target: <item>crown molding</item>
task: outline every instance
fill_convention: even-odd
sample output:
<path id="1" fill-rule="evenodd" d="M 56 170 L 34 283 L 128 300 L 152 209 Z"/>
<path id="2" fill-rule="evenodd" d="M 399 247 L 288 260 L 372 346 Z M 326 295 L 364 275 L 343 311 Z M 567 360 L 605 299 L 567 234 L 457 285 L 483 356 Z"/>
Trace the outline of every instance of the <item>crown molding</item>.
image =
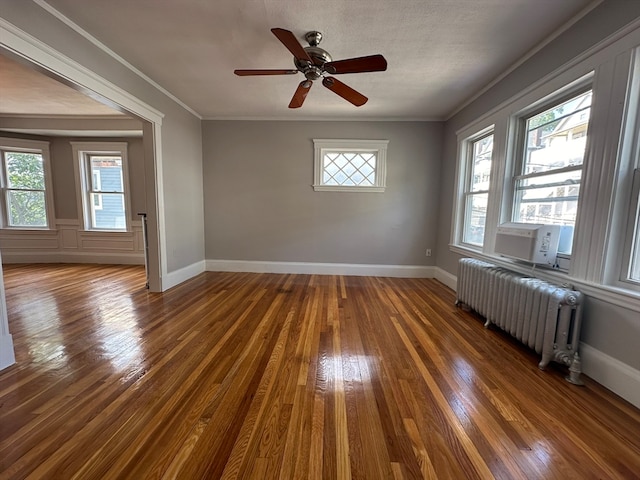
<path id="1" fill-rule="evenodd" d="M 33 0 L 33 2 L 42 8 L 58 20 L 73 30 L 102 51 L 150 84 L 159 91 L 168 97 L 202 121 L 202 116 L 196 111 L 188 105 L 138 69 L 85 30 L 70 19 L 43 0 Z"/>

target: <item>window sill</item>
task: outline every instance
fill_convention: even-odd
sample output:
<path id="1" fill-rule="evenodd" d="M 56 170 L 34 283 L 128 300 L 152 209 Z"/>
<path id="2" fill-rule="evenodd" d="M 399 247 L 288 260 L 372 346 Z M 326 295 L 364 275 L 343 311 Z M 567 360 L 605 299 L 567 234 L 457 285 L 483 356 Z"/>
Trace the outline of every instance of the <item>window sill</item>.
<path id="1" fill-rule="evenodd" d="M 556 270 L 538 267 L 521 263 L 502 257 L 486 254 L 461 245 L 449 244 L 450 250 L 455 253 L 466 256 L 470 256 L 520 273 L 533 276 L 557 284 L 568 285 L 590 297 L 636 312 L 640 312 L 640 292 L 614 286 L 594 283 L 570 277 L 568 273 Z"/>
<path id="2" fill-rule="evenodd" d="M 318 185 L 313 185 L 314 191 L 324 191 L 343 192 L 366 193 L 381 193 L 385 191 L 385 187 L 367 186 L 360 187 L 340 186 Z"/>
<path id="3" fill-rule="evenodd" d="M 14 227 L 2 227 L 0 231 L 3 234 L 15 235 L 44 234 L 57 234 L 57 229 L 48 227 L 44 228 L 36 228 Z"/>
<path id="4" fill-rule="evenodd" d="M 97 229 L 88 230 L 86 229 L 82 229 L 78 231 L 83 235 L 106 235 L 104 234 L 113 235 L 129 235 L 134 232 L 131 230 L 119 230 Z"/>

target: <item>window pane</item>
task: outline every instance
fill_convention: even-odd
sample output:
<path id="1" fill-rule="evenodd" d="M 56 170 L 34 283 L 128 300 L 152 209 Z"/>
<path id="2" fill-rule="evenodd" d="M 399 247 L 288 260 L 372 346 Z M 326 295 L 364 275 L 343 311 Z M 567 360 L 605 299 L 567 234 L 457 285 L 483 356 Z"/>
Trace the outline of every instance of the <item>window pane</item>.
<path id="1" fill-rule="evenodd" d="M 99 229 L 126 229 L 126 221 L 124 203 L 124 195 L 115 193 L 92 194 L 91 202 L 90 202 L 92 218 L 92 227 Z"/>
<path id="2" fill-rule="evenodd" d="M 627 260 L 628 262 L 627 267 L 628 271 L 627 276 L 627 280 L 638 282 L 640 282 L 640 186 L 638 185 L 640 178 L 640 170 L 636 169 L 634 176 L 634 191 L 632 201 L 632 206 L 629 213 L 631 222 L 632 230 L 631 238 L 626 240 L 631 242 L 630 255 Z"/>
<path id="3" fill-rule="evenodd" d="M 633 250 L 632 255 L 629 275 L 629 279 L 640 283 L 640 225 L 636 225 L 635 233 L 633 242 Z"/>
<path id="4" fill-rule="evenodd" d="M 115 156 L 90 156 L 91 182 L 91 191 L 114 192 L 124 192 L 122 168 L 122 158 Z"/>
<path id="5" fill-rule="evenodd" d="M 514 216 L 514 221 L 528 223 L 536 223 L 566 225 L 575 225 L 580 186 L 581 170 L 577 170 L 519 180 L 516 186 L 516 198 Z"/>
<path id="6" fill-rule="evenodd" d="M 522 174 L 537 173 L 574 165 L 582 165 L 586 146 L 587 133 L 592 93 L 589 91 L 527 119 L 526 124 L 526 131 L 527 135 L 525 156 Z"/>
<path id="7" fill-rule="evenodd" d="M 485 191 L 489 190 L 490 175 L 493 143 L 493 135 L 489 135 L 472 143 L 472 162 L 471 191 Z"/>
<path id="8" fill-rule="evenodd" d="M 6 160 L 8 187 L 14 189 L 41 190 L 45 190 L 45 180 L 43 158 L 41 154 L 16 152 L 6 152 L 5 156 Z"/>
<path id="9" fill-rule="evenodd" d="M 375 168 L 376 158 L 375 154 L 370 153 L 348 152 L 337 153 L 325 153 L 323 161 L 323 173 L 322 177 L 324 185 L 355 186 L 374 186 L 376 181 L 375 174 Z"/>
<path id="10" fill-rule="evenodd" d="M 488 198 L 488 194 L 471 194 L 467 196 L 465 215 L 465 222 L 463 230 L 463 242 L 480 246 L 483 245 L 487 207 Z"/>
<path id="11" fill-rule="evenodd" d="M 577 200 L 563 200 L 556 198 L 547 200 L 539 198 L 534 201 L 523 201 L 520 205 L 518 212 L 518 221 L 526 223 L 554 224 L 559 225 L 574 225 L 577 211 Z M 536 195 L 540 192 L 533 190 L 530 195 Z"/>
<path id="12" fill-rule="evenodd" d="M 47 227 L 47 222 L 45 200 L 45 193 L 42 191 L 29 191 L 9 190 L 7 194 L 9 221 L 9 226 L 20 227 Z"/>

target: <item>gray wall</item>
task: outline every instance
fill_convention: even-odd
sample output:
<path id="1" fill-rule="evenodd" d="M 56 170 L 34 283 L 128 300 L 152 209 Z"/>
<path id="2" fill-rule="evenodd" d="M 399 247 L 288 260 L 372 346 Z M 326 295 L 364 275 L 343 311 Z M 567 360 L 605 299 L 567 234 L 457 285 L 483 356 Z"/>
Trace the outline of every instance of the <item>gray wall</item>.
<path id="1" fill-rule="evenodd" d="M 164 211 L 160 213 L 163 217 L 166 239 L 167 271 L 172 272 L 204 260 L 204 233 L 203 210 L 201 120 L 150 84 L 34 3 L 9 0 L 0 0 L 0 14 L 9 22 L 137 98 L 164 114 L 161 132 L 162 148 L 158 155 L 161 159 L 160 167 L 163 175 L 163 195 Z"/>
<path id="2" fill-rule="evenodd" d="M 437 122 L 327 122 L 205 121 L 203 127 L 206 258 L 213 259 L 405 265 L 430 265 L 433 259 L 425 256 L 425 248 L 435 249 L 441 154 L 442 124 Z M 387 190 L 383 193 L 313 192 L 313 138 L 382 139 L 389 140 L 387 160 Z"/>
<path id="3" fill-rule="evenodd" d="M 640 15 L 640 0 L 606 0 L 552 42 L 457 114 L 446 122 L 443 139 L 443 159 L 440 181 L 442 186 L 439 199 L 441 215 L 438 224 L 438 245 L 437 266 L 451 273 L 456 274 L 459 255 L 449 251 L 448 247 L 453 216 L 453 202 L 457 148 L 456 131 L 465 126 L 561 66 L 618 30 Z M 637 319 L 638 313 L 590 297 L 585 308 L 582 341 L 603 352 L 635 368 L 640 370 L 640 356 L 638 352 L 638 340 L 640 336 L 640 326 Z"/>

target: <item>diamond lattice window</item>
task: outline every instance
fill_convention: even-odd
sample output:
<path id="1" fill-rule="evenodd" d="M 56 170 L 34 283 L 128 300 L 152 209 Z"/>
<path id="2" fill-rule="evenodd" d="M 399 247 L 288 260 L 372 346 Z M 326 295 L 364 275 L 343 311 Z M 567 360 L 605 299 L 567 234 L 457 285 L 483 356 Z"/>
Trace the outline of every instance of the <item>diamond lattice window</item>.
<path id="1" fill-rule="evenodd" d="M 346 191 L 383 192 L 385 187 L 386 167 L 386 152 L 388 141 L 384 140 L 314 140 L 315 152 L 314 163 L 314 171 L 315 181 L 313 186 L 316 191 Z"/>

